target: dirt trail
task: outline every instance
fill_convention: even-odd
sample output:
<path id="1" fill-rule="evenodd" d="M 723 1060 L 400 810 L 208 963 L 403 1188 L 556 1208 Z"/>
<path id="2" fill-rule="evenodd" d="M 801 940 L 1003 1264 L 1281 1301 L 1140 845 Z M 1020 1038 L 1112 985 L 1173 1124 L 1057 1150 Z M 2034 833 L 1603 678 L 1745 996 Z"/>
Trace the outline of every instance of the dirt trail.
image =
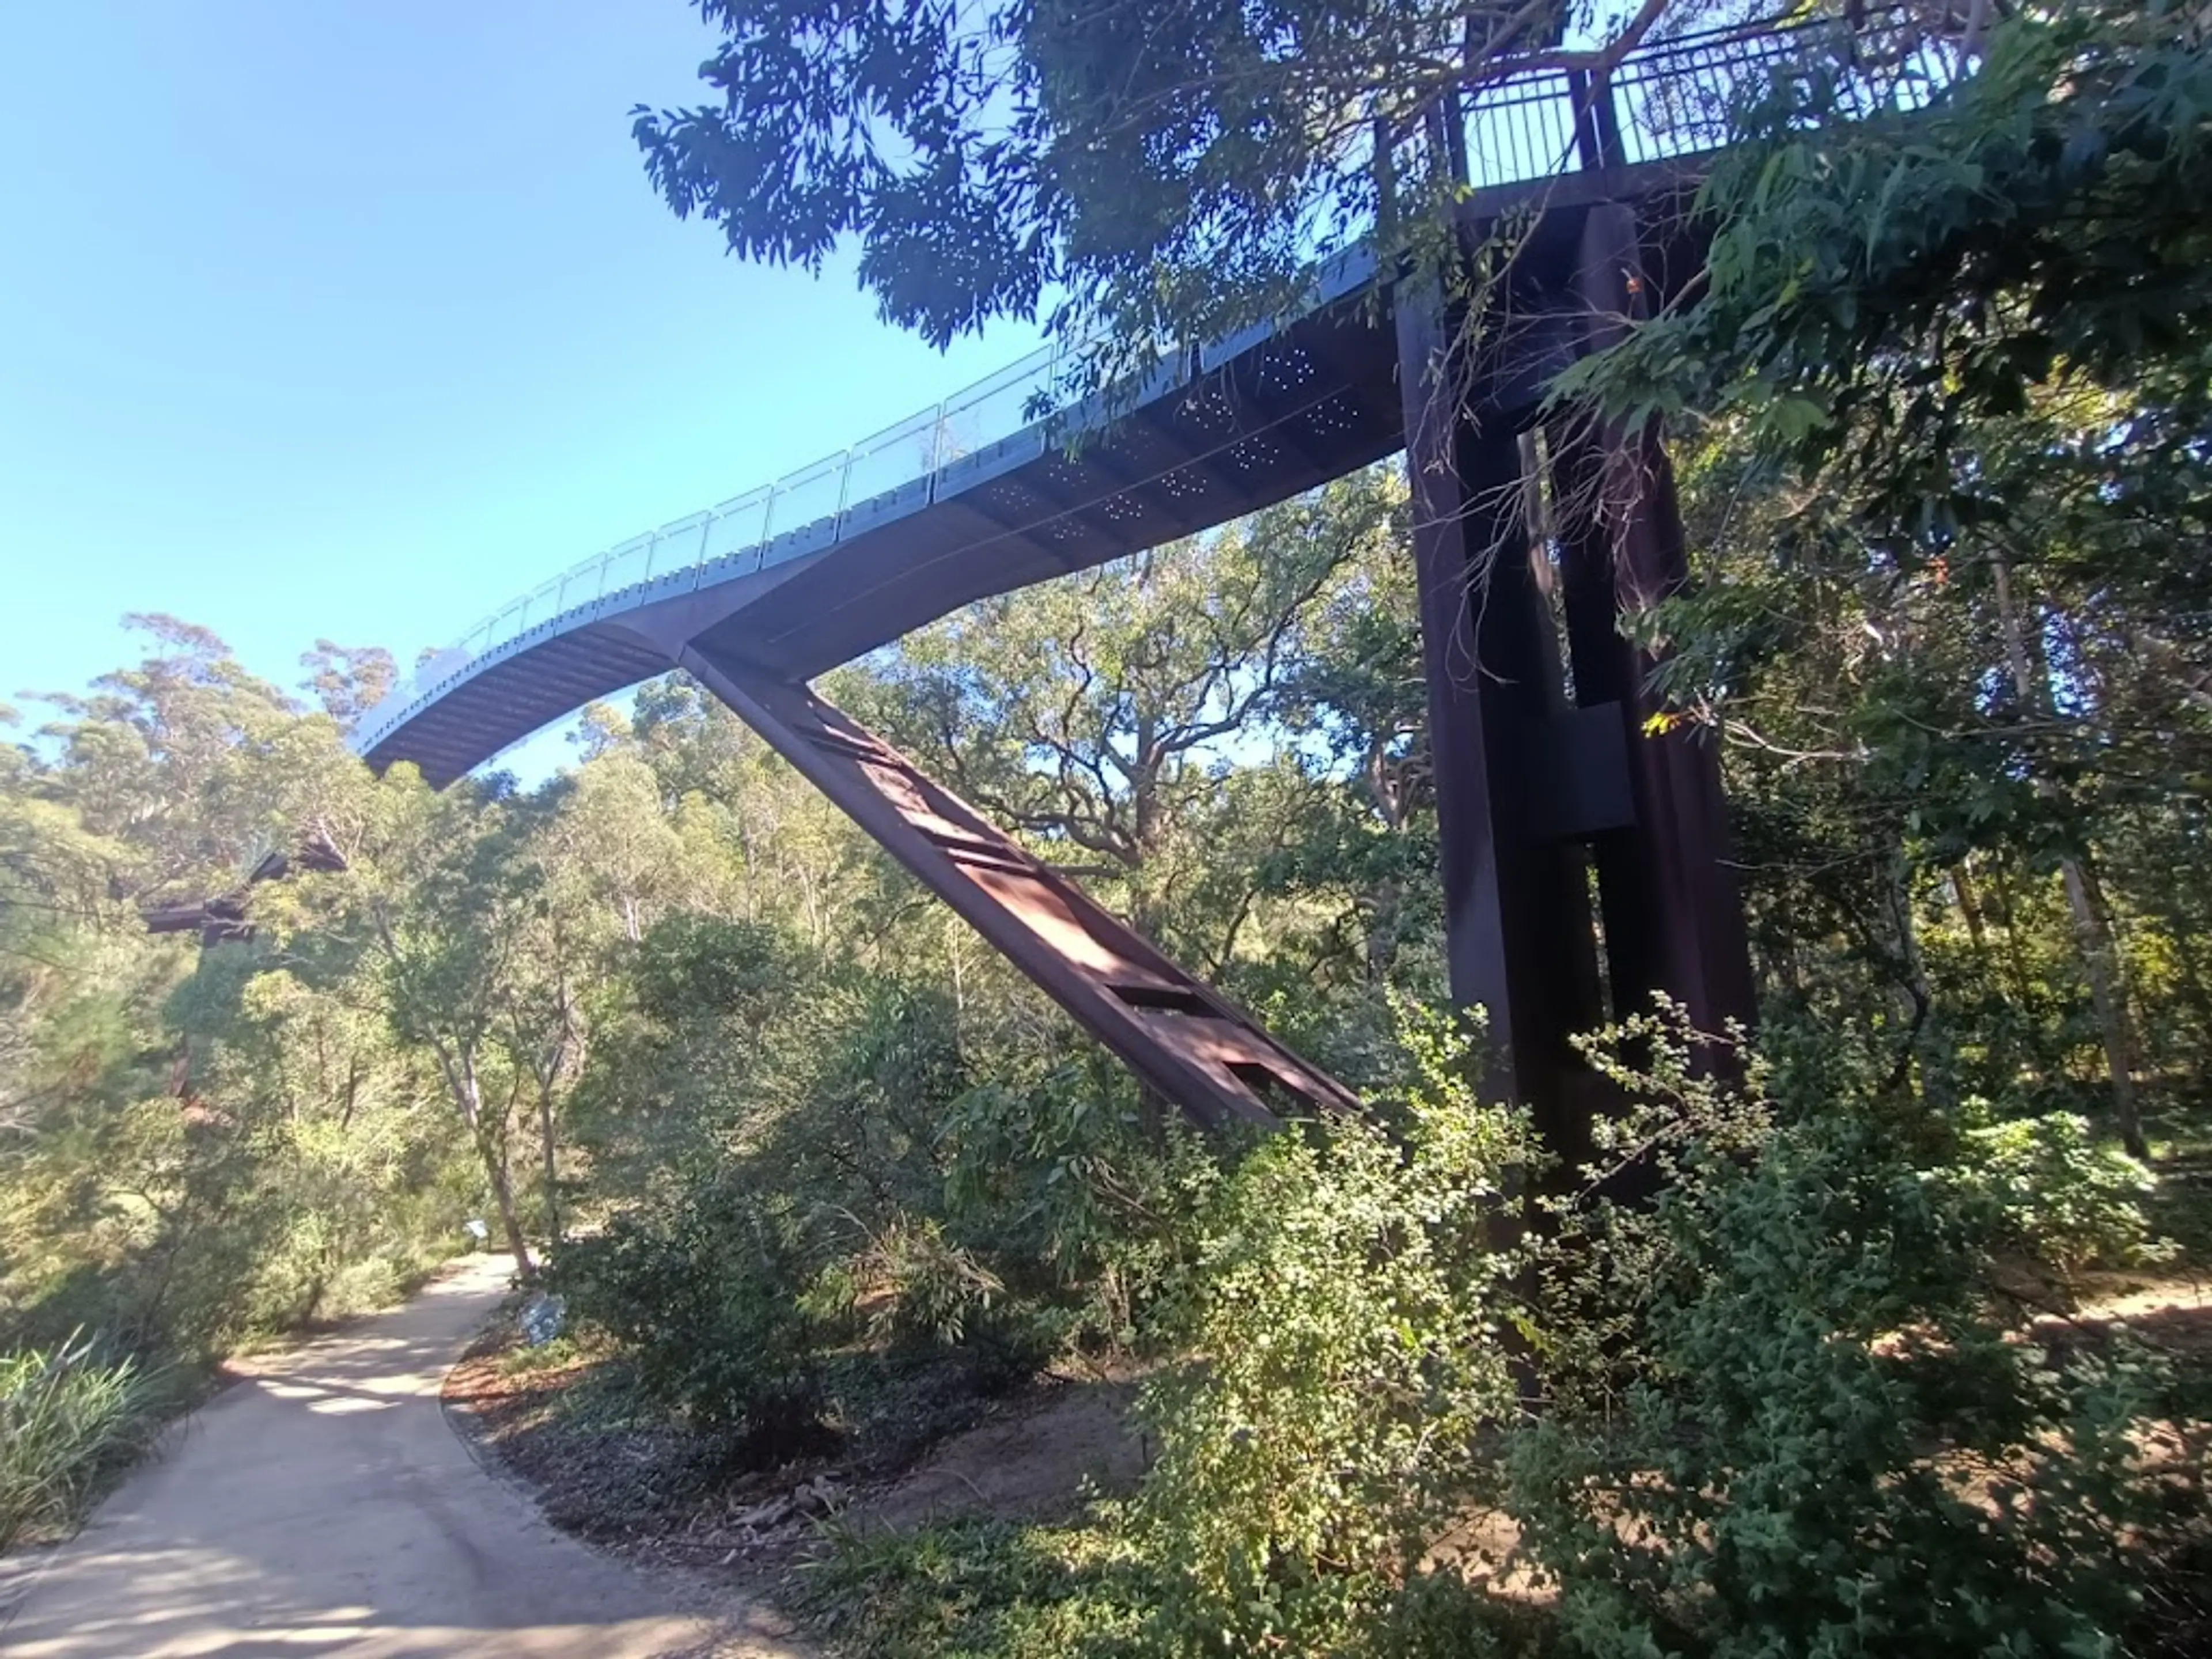
<path id="1" fill-rule="evenodd" d="M 8 1562 L 0 1587 L 0 1650 L 14 1659 L 426 1659 L 465 1655 L 489 1659 L 795 1659 L 805 1651 L 757 1609 L 706 1608 L 685 1588 L 641 1575 L 555 1532 L 518 1491 L 483 1473 L 447 1423 L 438 1399 L 441 1376 L 501 1295 L 510 1263 L 486 1256 L 439 1281 L 407 1305 L 289 1353 L 256 1360 L 248 1378 L 220 1394 L 172 1439 L 165 1458 L 137 1473 L 71 1544 Z"/>

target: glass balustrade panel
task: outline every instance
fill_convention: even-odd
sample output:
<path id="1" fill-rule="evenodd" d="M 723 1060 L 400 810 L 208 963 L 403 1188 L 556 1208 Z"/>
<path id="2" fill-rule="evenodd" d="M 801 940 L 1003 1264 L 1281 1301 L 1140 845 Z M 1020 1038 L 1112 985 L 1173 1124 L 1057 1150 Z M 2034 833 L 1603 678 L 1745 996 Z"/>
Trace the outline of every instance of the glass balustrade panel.
<path id="1" fill-rule="evenodd" d="M 937 463 L 939 469 L 979 453 L 1018 433 L 1049 413 L 1056 400 L 1055 352 L 1048 347 L 1032 354 L 945 402 L 939 433 Z"/>
<path id="2" fill-rule="evenodd" d="M 613 549 L 607 556 L 601 596 L 614 594 L 643 581 L 651 563 L 658 538 L 653 534 L 637 536 Z"/>
<path id="3" fill-rule="evenodd" d="M 659 580 L 674 574 L 697 568 L 704 558 L 708 534 L 715 515 L 709 512 L 700 512 L 671 522 L 654 532 L 642 572 L 634 580 Z"/>
<path id="4" fill-rule="evenodd" d="M 940 428 L 941 405 L 912 417 L 866 440 L 852 450 L 842 507 L 847 513 L 931 475 L 935 466 L 935 449 Z"/>
<path id="5" fill-rule="evenodd" d="M 562 615 L 597 599 L 605 567 L 605 556 L 600 556 L 564 572 L 556 592 L 554 615 Z"/>
<path id="6" fill-rule="evenodd" d="M 772 492 L 764 487 L 726 502 L 713 511 L 706 528 L 699 557 L 705 562 L 714 562 L 758 551 L 764 539 Z M 656 560 L 656 575 L 672 574 L 678 567 L 672 564 L 664 571 Z"/>
<path id="7" fill-rule="evenodd" d="M 534 590 L 523 601 L 517 621 L 515 631 L 517 635 L 525 634 L 550 620 L 558 611 L 558 595 L 563 578 L 556 577 Z"/>
<path id="8" fill-rule="evenodd" d="M 827 523 L 833 526 L 842 505 L 848 457 L 843 452 L 787 475 L 776 484 L 769 517 L 769 539 L 774 540 L 797 532 Z"/>

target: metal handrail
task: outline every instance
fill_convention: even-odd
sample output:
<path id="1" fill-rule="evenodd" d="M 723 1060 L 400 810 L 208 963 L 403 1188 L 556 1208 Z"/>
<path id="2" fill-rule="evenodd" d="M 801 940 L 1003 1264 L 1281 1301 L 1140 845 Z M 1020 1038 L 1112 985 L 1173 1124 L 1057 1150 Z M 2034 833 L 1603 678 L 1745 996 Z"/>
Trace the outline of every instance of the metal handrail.
<path id="1" fill-rule="evenodd" d="M 492 656 L 649 599 L 674 595 L 812 552 L 886 516 L 963 487 L 997 453 L 1019 437 L 1042 444 L 1048 426 L 1085 401 L 1085 348 L 1043 347 L 921 412 L 771 483 L 628 540 L 582 562 L 486 617 L 363 715 L 353 743 L 363 753 L 415 712 Z M 1763 85 L 1771 70 L 1838 25 L 1821 21 L 1733 27 L 1644 43 L 1602 74 L 1547 66 L 1486 82 L 1458 111 L 1466 185 L 1480 189 L 1534 183 L 1583 171 L 1680 160 L 1721 147 L 1739 100 Z M 1850 117 L 1923 103 L 1960 71 L 1924 40 L 1838 90 Z M 1185 365 L 1217 354 L 1176 354 Z"/>

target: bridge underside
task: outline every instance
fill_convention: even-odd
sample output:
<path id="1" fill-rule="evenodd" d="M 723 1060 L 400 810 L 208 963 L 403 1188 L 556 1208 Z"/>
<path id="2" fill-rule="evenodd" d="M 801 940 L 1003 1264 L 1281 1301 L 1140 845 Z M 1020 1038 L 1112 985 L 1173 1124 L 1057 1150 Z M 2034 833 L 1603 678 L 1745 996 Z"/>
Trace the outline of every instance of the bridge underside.
<path id="1" fill-rule="evenodd" d="M 1352 1105 L 1352 1097 L 971 810 L 805 689 L 810 678 L 980 598 L 1092 566 L 1263 507 L 1403 447 L 1409 459 L 1455 997 L 1489 1011 L 1495 1090 L 1530 1107 L 1556 1151 L 1574 1158 L 1605 1093 L 1569 1039 L 1668 993 L 1707 1030 L 1752 1012 L 1747 952 L 1726 849 L 1716 757 L 1678 733 L 1649 734 L 1648 660 L 1620 635 L 1618 619 L 1683 580 L 1683 546 L 1666 458 L 1655 434 L 1544 423 L 1543 390 L 1575 356 L 1602 346 L 1698 264 L 1677 197 L 1644 176 L 1589 174 L 1527 222 L 1506 281 L 1514 326 L 1473 362 L 1461 360 L 1454 301 L 1410 282 L 1369 287 L 1271 337 L 1216 352 L 1212 368 L 1066 448 L 1032 434 L 962 462 L 965 481 L 940 479 L 920 499 L 864 502 L 825 535 L 606 597 L 503 647 L 385 729 L 367 752 L 372 764 L 411 760 L 441 786 L 550 719 L 672 665 L 690 671 L 1159 1093 L 1207 1124 Z M 1533 528 L 1528 501 L 1553 502 Z"/>

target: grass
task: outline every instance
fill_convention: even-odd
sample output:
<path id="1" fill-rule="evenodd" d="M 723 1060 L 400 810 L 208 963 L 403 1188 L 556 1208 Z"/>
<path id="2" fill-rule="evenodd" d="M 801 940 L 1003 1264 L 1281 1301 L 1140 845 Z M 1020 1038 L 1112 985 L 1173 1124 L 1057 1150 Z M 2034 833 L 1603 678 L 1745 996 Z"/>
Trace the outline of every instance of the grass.
<path id="1" fill-rule="evenodd" d="M 825 1525 L 822 1553 L 795 1568 L 777 1599 L 838 1659 L 1150 1659 L 1164 1653 L 1240 1652 L 1226 1632 L 1206 1628 L 1189 1604 L 1175 1605 L 1174 1563 L 1147 1558 L 1120 1503 L 1101 1499 L 1075 1524 L 1047 1527 L 986 1516 L 936 1522 L 908 1532 L 858 1531 Z M 1385 1606 L 1358 1612 L 1345 1601 L 1326 1647 L 1272 1646 L 1263 1650 L 1284 1654 L 1324 1651 L 1364 1659 L 1498 1659 L 1508 1654 L 1531 1659 L 1559 1651 L 1547 1612 L 1487 1595 L 1449 1570 L 1419 1574 Z"/>
<path id="2" fill-rule="evenodd" d="M 17 1543 L 67 1535 L 114 1479 L 151 1447 L 164 1421 L 162 1379 L 131 1359 L 107 1360 L 80 1334 L 52 1349 L 25 1349 L 0 1358 L 0 1552 Z"/>
<path id="3" fill-rule="evenodd" d="M 1085 1526 L 1048 1528 L 989 1518 L 945 1522 L 907 1533 L 857 1533 L 827 1528 L 826 1549 L 793 1573 L 785 1604 L 836 1653 L 878 1659 L 1101 1659 L 1141 1651 L 1147 1610 L 1156 1600 L 1133 1550 L 1103 1504 Z"/>

